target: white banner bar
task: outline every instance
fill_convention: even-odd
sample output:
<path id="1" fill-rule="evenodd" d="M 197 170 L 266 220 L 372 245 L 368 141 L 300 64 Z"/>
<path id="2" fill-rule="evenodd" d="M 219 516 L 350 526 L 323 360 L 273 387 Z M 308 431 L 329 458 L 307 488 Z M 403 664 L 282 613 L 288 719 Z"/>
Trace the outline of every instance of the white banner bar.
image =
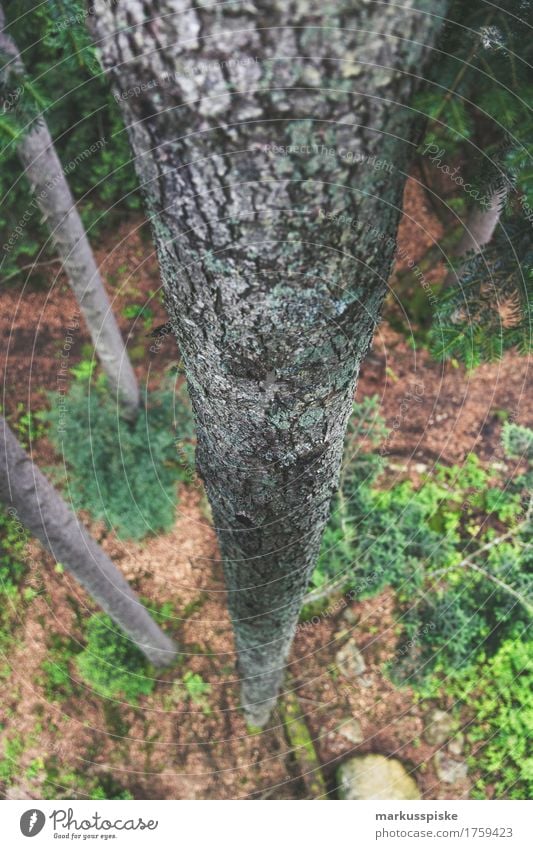
<path id="1" fill-rule="evenodd" d="M 313 849 L 341 846 L 345 849 L 404 847 L 425 849 L 431 847 L 504 847 L 520 849 L 533 845 L 531 822 L 527 819 L 533 814 L 531 803 L 526 801 L 434 801 L 421 802 L 351 801 L 337 802 L 334 809 L 322 801 L 83 801 L 3 801 L 0 808 L 1 823 L 0 842 L 3 847 L 56 847 L 67 844 L 122 847 L 186 847 L 190 849 L 286 849 L 292 845 Z"/>

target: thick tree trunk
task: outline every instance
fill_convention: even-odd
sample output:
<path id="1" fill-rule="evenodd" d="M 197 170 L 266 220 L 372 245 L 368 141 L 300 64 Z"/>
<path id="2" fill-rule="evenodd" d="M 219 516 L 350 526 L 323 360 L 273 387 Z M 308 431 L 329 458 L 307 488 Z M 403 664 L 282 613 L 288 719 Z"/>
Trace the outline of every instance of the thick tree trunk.
<path id="1" fill-rule="evenodd" d="M 112 391 L 116 393 L 126 418 L 133 421 L 138 413 L 140 397 L 137 381 L 82 223 L 44 119 L 39 118 L 17 144 L 17 151 L 39 207 L 43 215 L 71 286 L 86 322 L 97 354 L 109 379 Z M 4 29 L 4 13 L 0 6 L 0 52 L 12 57 L 19 72 L 24 71 L 16 46 Z"/>
<path id="2" fill-rule="evenodd" d="M 198 432 L 197 465 L 207 488 L 220 543 L 243 683 L 242 700 L 250 722 L 264 724 L 275 701 L 308 581 L 313 569 L 338 478 L 344 438 L 360 363 L 371 341 L 387 286 L 409 157 L 416 144 L 415 114 L 405 106 L 415 89 L 447 5 L 445 0 L 407 0 L 399 6 L 352 0 L 328 6 L 319 0 L 238 2 L 209 7 L 186 0 L 161 0 L 157 3 L 96 1 L 90 24 L 123 111 L 154 230 L 170 318 L 184 358 Z"/>
<path id="3" fill-rule="evenodd" d="M 43 545 L 57 561 L 62 563 L 154 665 L 161 666 L 169 664 L 176 656 L 176 645 L 156 624 L 122 575 L 105 553 L 91 537 L 57 492 L 44 477 L 18 442 L 4 418 L 0 416 L 0 500 L 13 509 L 17 518 Z"/>

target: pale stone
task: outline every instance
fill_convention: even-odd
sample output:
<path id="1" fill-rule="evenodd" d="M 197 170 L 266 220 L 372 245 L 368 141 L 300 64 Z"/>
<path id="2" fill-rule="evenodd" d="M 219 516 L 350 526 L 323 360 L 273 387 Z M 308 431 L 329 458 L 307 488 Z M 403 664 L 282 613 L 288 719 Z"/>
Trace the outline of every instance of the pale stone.
<path id="1" fill-rule="evenodd" d="M 381 755 L 370 755 L 352 757 L 341 765 L 338 771 L 339 797 L 344 800 L 379 800 L 420 799 L 420 792 L 414 779 L 407 772 L 401 762 L 395 759 L 389 759 Z"/>
<path id="2" fill-rule="evenodd" d="M 452 784 L 465 779 L 467 776 L 467 765 L 462 761 L 458 761 L 451 758 L 443 752 L 438 751 L 435 756 L 435 767 L 437 775 L 441 781 Z"/>
<path id="3" fill-rule="evenodd" d="M 452 716 L 448 713 L 439 709 L 434 709 L 428 715 L 426 721 L 426 726 L 424 732 L 424 739 L 432 745 L 441 745 L 453 735 L 456 724 Z"/>
<path id="4" fill-rule="evenodd" d="M 339 651 L 336 655 L 336 663 L 339 670 L 346 678 L 351 678 L 360 676 L 366 669 L 366 663 L 362 654 L 358 648 L 354 640 L 350 639 Z"/>

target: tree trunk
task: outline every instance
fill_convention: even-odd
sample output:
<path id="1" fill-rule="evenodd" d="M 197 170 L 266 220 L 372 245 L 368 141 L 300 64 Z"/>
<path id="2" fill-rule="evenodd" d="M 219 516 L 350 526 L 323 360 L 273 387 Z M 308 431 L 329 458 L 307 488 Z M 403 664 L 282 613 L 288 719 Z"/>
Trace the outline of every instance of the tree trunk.
<path id="1" fill-rule="evenodd" d="M 414 113 L 405 106 L 415 89 L 447 5 L 443 0 L 390 4 L 349 1 L 328 6 L 319 0 L 238 3 L 208 8 L 188 0 L 161 0 L 156 4 L 96 1 L 90 24 L 124 116 L 153 227 L 171 322 L 183 355 L 198 433 L 197 464 L 205 483 L 220 543 L 242 679 L 242 700 L 249 721 L 263 726 L 277 697 L 303 597 L 318 554 L 340 468 L 345 430 L 352 404 L 359 367 L 372 338 L 387 287 L 408 164 L 418 136 Z"/>
<path id="2" fill-rule="evenodd" d="M 490 242 L 498 223 L 508 192 L 508 186 L 504 183 L 493 191 L 490 198 L 490 204 L 486 209 L 482 209 L 478 206 L 473 207 L 463 224 L 464 231 L 455 250 L 455 254 L 458 259 L 464 258 L 471 253 L 477 254 L 481 252 L 483 247 Z M 450 270 L 445 278 L 444 286 L 458 285 L 460 281 L 461 269 Z"/>
<path id="3" fill-rule="evenodd" d="M 156 624 L 120 572 L 89 534 L 58 493 L 44 477 L 18 442 L 4 418 L 0 416 L 0 500 L 14 509 L 16 517 L 43 545 L 57 561 L 62 563 L 154 665 L 161 666 L 169 664 L 176 655 L 176 645 Z"/>
<path id="4" fill-rule="evenodd" d="M 44 119 L 39 117 L 17 143 L 17 152 L 37 203 L 44 217 L 71 286 L 86 322 L 97 354 L 110 382 L 111 390 L 117 394 L 126 419 L 134 421 L 139 410 L 140 396 L 137 381 L 82 223 Z M 24 69 L 16 46 L 4 29 L 4 12 L 0 6 L 0 51 L 13 58 L 15 67 L 22 74 Z"/>

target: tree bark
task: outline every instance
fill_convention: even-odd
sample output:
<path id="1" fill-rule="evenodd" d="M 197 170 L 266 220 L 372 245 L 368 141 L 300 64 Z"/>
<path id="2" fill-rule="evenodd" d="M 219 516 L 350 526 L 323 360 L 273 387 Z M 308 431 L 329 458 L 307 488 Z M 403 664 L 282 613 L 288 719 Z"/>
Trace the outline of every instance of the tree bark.
<path id="1" fill-rule="evenodd" d="M 38 205 L 43 215 L 71 286 L 87 325 L 97 354 L 110 383 L 111 391 L 117 394 L 126 419 L 134 421 L 139 410 L 140 398 L 138 384 L 91 249 L 88 239 L 46 124 L 41 115 L 17 143 L 17 152 Z M 4 12 L 0 6 L 0 51 L 13 59 L 14 65 L 22 75 L 25 71 L 16 46 L 4 29 L 5 21 Z"/>
<path id="2" fill-rule="evenodd" d="M 242 679 L 242 702 L 250 722 L 264 725 L 277 697 L 303 597 L 318 554 L 340 468 L 345 431 L 352 404 L 359 367 L 372 338 L 387 287 L 408 164 L 419 134 L 415 113 L 407 109 L 446 9 L 446 0 L 408 0 L 400 5 L 352 0 L 329 5 L 319 0 L 238 2 L 209 7 L 186 0 L 161 0 L 153 4 L 96 1 L 90 25 L 124 116 L 155 235 L 169 316 L 182 352 L 197 425 L 197 464 L 209 497 L 220 543 Z"/>
<path id="3" fill-rule="evenodd" d="M 176 655 L 176 646 L 154 621 L 122 575 L 105 553 L 92 538 L 58 493 L 44 477 L 18 442 L 4 418 L 0 416 L 0 500 L 13 509 L 17 518 L 43 545 L 57 561 L 62 563 L 97 602 L 155 666 L 168 665 Z"/>
<path id="4" fill-rule="evenodd" d="M 463 224 L 464 231 L 455 250 L 455 254 L 458 259 L 465 258 L 472 253 L 477 254 L 481 252 L 483 247 L 489 243 L 499 222 L 501 213 L 508 193 L 508 188 L 505 183 L 493 190 L 490 199 L 490 204 L 485 210 L 476 205 L 470 212 Z M 461 268 L 448 272 L 444 282 L 444 287 L 460 284 Z"/>

